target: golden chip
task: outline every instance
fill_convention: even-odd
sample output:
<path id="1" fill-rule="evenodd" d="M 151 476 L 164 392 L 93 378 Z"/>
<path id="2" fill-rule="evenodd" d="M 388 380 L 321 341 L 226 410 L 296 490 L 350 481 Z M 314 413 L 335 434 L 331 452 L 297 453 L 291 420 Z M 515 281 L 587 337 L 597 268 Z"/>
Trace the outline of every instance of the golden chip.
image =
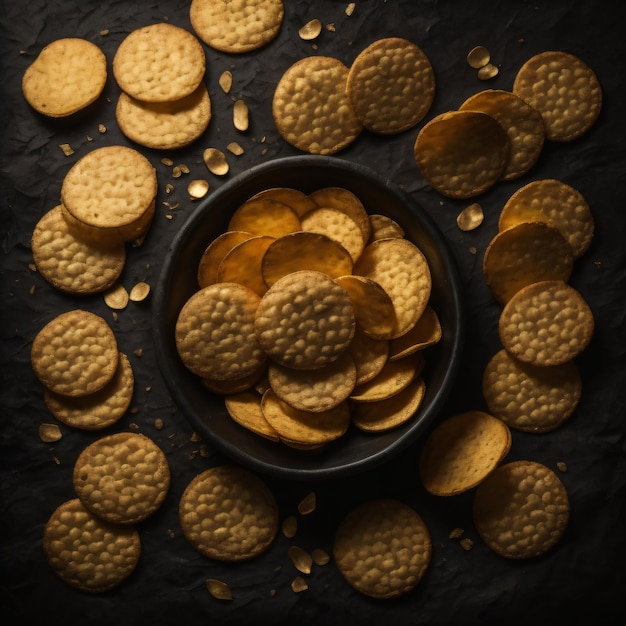
<path id="1" fill-rule="evenodd" d="M 431 306 L 427 306 L 415 325 L 406 333 L 400 337 L 392 340 L 389 347 L 389 360 L 395 360 L 402 358 L 439 342 L 442 336 L 442 328 L 438 315 Z"/>
<path id="2" fill-rule="evenodd" d="M 265 235 L 277 238 L 283 235 L 301 230 L 301 224 L 299 218 L 289 206 L 281 202 L 270 199 L 253 199 L 248 200 L 236 209 L 229 221 L 228 230 L 248 232 L 257 235 Z"/>
<path id="3" fill-rule="evenodd" d="M 117 310 L 122 310 L 127 306 L 130 299 L 127 289 L 121 284 L 115 285 L 104 293 L 104 300 L 108 307 Z"/>
<path id="4" fill-rule="evenodd" d="M 267 248 L 276 240 L 272 237 L 266 236 L 253 236 L 234 246 L 223 258 L 218 267 L 217 274 L 217 282 L 231 282 L 243 285 L 255 291 L 259 296 L 263 296 L 268 288 L 264 280 L 262 272 L 262 261 Z"/>
<path id="5" fill-rule="evenodd" d="M 211 173 L 220 176 L 227 174 L 229 170 L 229 166 L 224 153 L 220 150 L 216 148 L 206 148 L 203 153 L 203 161 Z"/>
<path id="6" fill-rule="evenodd" d="M 476 46 L 468 53 L 467 57 L 467 61 L 470 66 L 475 69 L 479 69 L 487 65 L 490 61 L 490 55 L 489 51 L 486 47 L 482 46 Z"/>
<path id="7" fill-rule="evenodd" d="M 254 199 L 272 199 L 283 203 L 291 207 L 298 217 L 302 217 L 307 212 L 317 207 L 317 204 L 305 193 L 298 189 L 286 187 L 276 187 L 263 190 L 253 196 Z"/>
<path id="8" fill-rule="evenodd" d="M 197 277 L 199 287 L 202 288 L 214 283 L 218 282 L 217 274 L 219 265 L 228 252 L 237 245 L 254 236 L 250 233 L 239 231 L 226 231 L 214 239 L 207 247 L 201 257 L 198 268 Z"/>
<path id="9" fill-rule="evenodd" d="M 246 104 L 243 100 L 240 99 L 235 101 L 233 109 L 233 123 L 235 128 L 240 131 L 247 131 L 249 124 L 249 110 Z"/>
<path id="10" fill-rule="evenodd" d="M 261 395 L 253 391 L 245 391 L 225 397 L 225 405 L 228 413 L 233 420 L 245 428 L 256 434 L 272 441 L 280 441 L 279 433 L 276 430 L 268 421 L 265 416 L 261 406 Z"/>
<path id="11" fill-rule="evenodd" d="M 370 214 L 369 217 L 371 234 L 370 235 L 370 242 L 380 239 L 389 238 L 403 238 L 405 235 L 405 231 L 396 221 L 389 217 L 381 214 Z"/>
<path id="12" fill-rule="evenodd" d="M 301 27 L 298 32 L 300 38 L 306 41 L 312 40 L 318 37 L 321 32 L 322 26 L 320 20 L 316 19 L 312 19 Z"/>
<path id="13" fill-rule="evenodd" d="M 481 205 L 477 203 L 472 203 L 463 209 L 457 216 L 457 224 L 460 229 L 464 231 L 470 231 L 475 229 L 483 223 L 484 215 Z"/>

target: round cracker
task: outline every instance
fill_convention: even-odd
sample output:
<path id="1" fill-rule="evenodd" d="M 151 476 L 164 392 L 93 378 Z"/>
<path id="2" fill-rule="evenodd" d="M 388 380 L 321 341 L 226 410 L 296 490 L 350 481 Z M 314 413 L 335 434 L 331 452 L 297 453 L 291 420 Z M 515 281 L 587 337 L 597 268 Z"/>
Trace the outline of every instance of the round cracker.
<path id="1" fill-rule="evenodd" d="M 82 591 L 93 593 L 102 593 L 117 587 L 133 573 L 139 560 L 141 549 L 139 533 L 134 527 L 108 523 L 89 511 L 77 497 L 63 503 L 52 513 L 45 525 L 43 536 L 43 549 L 48 562 L 59 577 L 66 583 Z"/>
<path id="2" fill-rule="evenodd" d="M 563 51 L 544 51 L 527 60 L 518 71 L 515 77 L 512 90 L 514 94 L 523 99 L 542 115 L 547 140 L 565 142 L 574 140 L 588 131 L 598 118 L 602 105 L 602 90 L 594 71 L 579 58 Z"/>
<path id="3" fill-rule="evenodd" d="M 355 114 L 366 129 L 379 134 L 391 134 L 403 132 L 414 126 L 424 118 L 432 104 L 435 92 L 435 78 L 432 66 L 427 56 L 417 44 L 399 37 L 390 37 L 376 40 L 359 53 L 351 65 L 346 89 Z"/>
<path id="4" fill-rule="evenodd" d="M 206 58 L 201 44 L 195 36 L 185 29 L 170 23 L 162 22 L 140 27 L 130 32 L 120 44 L 114 56 L 112 66 L 114 76 L 120 88 L 131 97 L 144 102 L 168 102 L 180 99 L 196 91 L 204 77 L 206 66 Z"/>
<path id="5" fill-rule="evenodd" d="M 571 247 L 559 230 L 542 222 L 523 222 L 496 234 L 489 243 L 483 258 L 483 275 L 492 294 L 499 303 L 504 304 L 522 287 L 541 281 L 552 280 L 569 281 L 573 267 L 574 259 Z"/>
<path id="6" fill-rule="evenodd" d="M 437 116 L 431 120 L 420 130 L 414 145 L 414 154 L 418 169 L 428 184 L 444 196 L 457 199 L 475 197 L 485 192 L 501 179 L 509 159 L 510 143 L 507 133 L 501 125 L 491 116 L 481 112 L 471 111 L 451 111 Z"/>
<path id="7" fill-rule="evenodd" d="M 103 437 L 88 445 L 80 454 L 75 463 L 73 473 L 73 485 L 77 495 L 86 508 L 99 517 L 109 522 L 119 524 L 134 524 L 146 519 L 157 511 L 165 499 L 169 489 L 171 479 L 169 466 L 164 453 L 154 441 L 141 433 L 121 432 Z"/>
<path id="8" fill-rule="evenodd" d="M 328 207 L 336 209 L 344 213 L 353 220 L 359 227 L 362 233 L 363 239 L 366 243 L 370 239 L 371 229 L 370 218 L 360 198 L 353 192 L 348 189 L 341 187 L 323 187 L 312 192 L 309 196 L 315 203 L 319 207 Z"/>
<path id="9" fill-rule="evenodd" d="M 333 546 L 333 555 L 338 568 L 348 584 L 361 593 L 372 598 L 387 599 L 402 596 L 413 590 L 422 579 L 430 563 L 432 552 L 432 546 L 429 532 L 423 520 L 413 508 L 400 501 L 392 499 L 370 500 L 356 507 L 345 516 L 336 530 Z"/>
<path id="10" fill-rule="evenodd" d="M 564 485 L 551 469 L 537 462 L 521 460 L 500 466 L 480 484 L 474 495 L 473 508 L 473 517 L 476 530 L 488 547 L 503 557 L 514 559 L 532 558 L 543 554 L 555 545 L 562 537 L 568 524 L 570 511 L 569 499 Z"/>
<path id="11" fill-rule="evenodd" d="M 431 432 L 423 446 L 419 462 L 419 473 L 422 484 L 429 493 L 441 496 L 453 496 L 464 492 L 477 486 L 496 468 L 510 450 L 512 440 L 510 430 L 502 420 L 482 411 L 468 411 L 446 419 Z"/>
<path id="12" fill-rule="evenodd" d="M 572 361 L 555 366 L 539 367 L 523 363 L 509 355 L 506 350 L 500 350 L 491 358 L 484 371 L 482 379 L 482 393 L 490 411 L 511 427 L 524 432 L 539 433 L 551 431 L 559 427 L 572 415 L 581 397 L 581 377 L 576 364 Z"/>
<path id="13" fill-rule="evenodd" d="M 222 465 L 208 469 L 194 477 L 184 490 L 179 502 L 179 518 L 184 535 L 193 547 L 204 556 L 220 561 L 239 562 L 258 556 L 267 550 L 277 535 L 279 524 L 279 512 L 276 500 L 265 482 L 257 475 L 240 467 L 231 465 Z"/>
<path id="14" fill-rule="evenodd" d="M 313 232 L 325 235 L 339 244 L 348 251 L 353 261 L 357 260 L 364 249 L 366 241 L 364 240 L 362 232 L 357 223 L 350 217 L 343 212 L 335 208 L 318 207 L 308 212 L 301 217 L 302 230 L 308 232 Z"/>
<path id="15" fill-rule="evenodd" d="M 287 142 L 302 151 L 314 154 L 328 155 L 336 153 L 353 143 L 363 129 L 352 108 L 346 94 L 346 86 L 349 69 L 340 61 L 332 57 L 320 56 L 311 56 L 299 60 L 286 70 L 279 80 L 272 100 L 272 110 L 275 123 L 280 134 Z"/>
<path id="16" fill-rule="evenodd" d="M 75 397 L 86 396 L 100 390 L 112 380 L 118 366 L 119 354 L 116 337 L 107 322 L 100 316 L 85 310 L 75 309 L 58 315 L 50 321 L 36 334 L 31 347 L 31 361 L 34 373 L 46 388 L 61 395 Z"/>
<path id="17" fill-rule="evenodd" d="M 97 100 L 105 87 L 107 76 L 106 57 L 99 47 L 85 39 L 77 38 L 64 38 L 53 41 L 43 48 L 37 57 L 24 73 L 22 80 L 23 95 L 30 106 L 40 113 L 50 117 L 66 117 L 83 109 Z"/>
<path id="18" fill-rule="evenodd" d="M 504 348 L 513 356 L 523 362 L 538 366 L 547 366 L 558 365 L 572 360 L 584 350 L 590 341 L 594 330 L 594 319 L 592 311 L 580 293 L 573 287 L 562 281 L 542 281 L 522 288 L 509 300 L 502 311 L 499 321 L 499 335 Z"/>

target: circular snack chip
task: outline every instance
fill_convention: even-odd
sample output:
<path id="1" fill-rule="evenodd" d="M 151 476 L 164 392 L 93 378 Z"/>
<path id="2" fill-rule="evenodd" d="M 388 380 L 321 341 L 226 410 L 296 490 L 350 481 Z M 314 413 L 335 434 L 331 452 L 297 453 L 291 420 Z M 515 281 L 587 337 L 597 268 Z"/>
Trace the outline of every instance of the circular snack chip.
<path id="1" fill-rule="evenodd" d="M 487 285 L 497 302 L 504 304 L 522 287 L 541 281 L 550 280 L 568 281 L 572 272 L 574 260 L 571 247 L 558 229 L 541 222 L 523 222 L 496 234 L 488 245 L 483 258 L 483 272 Z"/>
<path id="2" fill-rule="evenodd" d="M 246 391 L 230 395 L 225 398 L 225 406 L 229 415 L 236 422 L 245 428 L 269 440 L 278 442 L 280 439 L 278 432 L 272 427 L 264 415 L 261 405 L 262 396 L 255 391 Z"/>
<path id="3" fill-rule="evenodd" d="M 184 305 L 180 312 L 176 323 L 175 338 L 177 349 L 182 361 L 191 372 L 201 377 L 219 380 L 238 379 L 258 369 L 268 359 L 257 340 L 254 327 L 256 310 L 260 301 L 260 296 L 247 287 L 234 283 L 215 283 L 193 294 Z"/>
<path id="4" fill-rule="evenodd" d="M 43 537 L 43 547 L 48 563 L 62 580 L 73 587 L 89 593 L 100 593 L 108 591 L 116 587 L 129 577 L 135 569 L 140 556 L 141 548 L 139 533 L 133 527 L 108 523 L 86 509 L 79 499 L 75 498 L 60 505 L 52 514 L 45 525 Z"/>
<path id="5" fill-rule="evenodd" d="M 392 499 L 379 499 L 369 501 L 356 507 L 346 515 L 339 525 L 334 538 L 333 553 L 337 567 L 349 585 L 364 595 L 379 599 L 399 597 L 412 591 L 422 579 L 430 563 L 432 552 L 432 546 L 429 532 L 423 520 L 415 510 L 403 502 Z"/>
<path id="6" fill-rule="evenodd" d="M 427 306 L 423 313 L 413 327 L 405 334 L 391 341 L 389 349 L 389 360 L 395 360 L 402 358 L 439 342 L 442 336 L 442 328 L 438 315 L 431 306 Z"/>
<path id="7" fill-rule="evenodd" d="M 194 477 L 185 489 L 179 501 L 179 518 L 184 535 L 193 547 L 204 556 L 221 561 L 237 562 L 253 558 L 267 550 L 277 535 L 279 524 L 278 506 L 274 496 L 264 481 L 255 474 L 237 466 L 222 465 L 208 469 Z"/>
<path id="8" fill-rule="evenodd" d="M 347 291 L 324 273 L 304 270 L 288 274 L 274 283 L 261 300 L 256 311 L 254 327 L 259 344 L 273 361 L 287 367 L 299 369 L 317 369 L 332 363 L 346 350 L 354 334 L 355 320 L 352 302 Z"/>
<path id="9" fill-rule="evenodd" d="M 422 484 L 427 491 L 437 496 L 451 496 L 459 494 L 475 487 L 485 479 L 499 464 L 510 450 L 512 440 L 510 430 L 503 421 L 487 413 L 480 411 L 470 411 L 448 418 L 439 424 L 429 435 L 423 447 L 419 462 L 419 473 Z"/>
<path id="10" fill-rule="evenodd" d="M 389 342 L 385 340 L 381 340 L 375 339 L 367 335 L 357 323 L 354 336 L 348 348 L 348 350 L 354 361 L 357 372 L 356 384 L 357 386 L 370 381 L 381 372 L 388 359 L 389 353 Z"/>
<path id="11" fill-rule="evenodd" d="M 435 81 L 434 72 L 430 62 L 420 47 L 411 41 L 396 37 L 391 37 L 377 40 L 360 52 L 351 65 L 347 83 L 347 92 L 354 111 L 365 128 L 375 133 L 386 134 L 400 133 L 414 126 L 422 120 L 432 105 L 435 91 Z"/>
<path id="12" fill-rule="evenodd" d="M 542 281 L 524 287 L 514 294 L 502 311 L 499 321 L 499 333 L 503 346 L 512 356 L 525 363 L 540 366 L 549 366 L 562 364 L 575 358 L 585 349 L 591 339 L 594 329 L 594 317 L 588 305 L 578 291 L 563 281 Z"/>
<path id="13" fill-rule="evenodd" d="M 27 102 L 38 112 L 49 117 L 64 117 L 74 114 L 96 101 L 103 91 L 107 77 L 106 57 L 99 47 L 85 39 L 77 38 L 63 38 L 52 42 L 43 48 L 38 56 L 24 73 L 22 80 L 22 91 Z"/>
<path id="14" fill-rule="evenodd" d="M 331 155 L 338 152 L 352 143 L 362 131 L 362 126 L 353 111 L 346 93 L 346 86 L 349 69 L 336 58 L 321 56 L 311 56 L 299 60 L 286 70 L 279 81 L 273 97 L 272 108 L 273 115 L 277 128 L 283 139 L 300 150 L 313 154 Z"/>
<path id="15" fill-rule="evenodd" d="M 113 377 L 118 367 L 119 355 L 116 337 L 106 321 L 96 314 L 80 309 L 76 309 L 59 315 L 44 326 L 34 338 L 31 349 L 31 361 L 34 372 L 42 384 L 51 391 L 66 396 L 76 397 L 89 395 L 102 389 Z"/>
<path id="16" fill-rule="evenodd" d="M 131 364 L 127 356 L 120 352 L 118 365 L 115 374 L 109 383 L 100 390 L 86 396 L 72 398 L 55 393 L 45 388 L 44 400 L 48 409 L 59 421 L 71 427 L 93 431 L 102 429 L 110 426 L 117 422 L 126 412 L 132 400 L 134 385 L 134 376 Z"/>
<path id="17" fill-rule="evenodd" d="M 199 287 L 203 288 L 218 281 L 217 277 L 219 265 L 228 252 L 233 249 L 236 245 L 254 236 L 250 233 L 239 231 L 226 231 L 214 239 L 207 247 L 203 253 L 199 262 L 197 276 Z"/>
<path id="18" fill-rule="evenodd" d="M 406 235 L 404 229 L 394 220 L 386 215 L 378 214 L 370 214 L 369 217 L 371 233 L 370 237 L 370 241 L 387 238 L 402 238 Z"/>
<path id="19" fill-rule="evenodd" d="M 264 280 L 262 270 L 262 261 L 267 248 L 276 240 L 271 236 L 253 236 L 236 245 L 225 255 L 219 265 L 217 273 L 217 282 L 234 282 L 245 286 L 256 292 L 259 296 L 263 296 L 268 288 Z"/>
<path id="20" fill-rule="evenodd" d="M 483 112 L 491 116 L 502 125 L 508 135 L 510 144 L 510 151 L 508 161 L 502 176 L 502 180 L 512 180 L 518 178 L 530 170 L 536 163 L 541 153 L 545 138 L 545 131 L 543 119 L 540 113 L 523 99 L 508 91 L 494 89 L 480 92 L 470 97 L 458 109 Z"/>
<path id="21" fill-rule="evenodd" d="M 503 557 L 514 559 L 530 558 L 543 554 L 555 545 L 563 536 L 569 519 L 570 507 L 567 492 L 562 482 L 551 469 L 540 463 L 521 460 L 500 466 L 477 487 L 473 503 L 473 517 L 476 530 L 488 547 Z"/>
<path id="22" fill-rule="evenodd" d="M 115 111 L 116 120 L 120 129 L 124 135 L 139 145 L 158 150 L 183 148 L 200 137 L 207 128 L 211 119 L 211 101 L 205 84 L 201 83 L 194 92 L 174 101 L 152 103 L 139 100 L 123 92 L 119 96 Z"/>
<path id="23" fill-rule="evenodd" d="M 86 447 L 77 458 L 73 472 L 73 485 L 77 495 L 83 504 L 98 517 L 112 523 L 121 524 L 133 524 L 144 520 L 154 513 L 162 504 L 168 492 L 170 484 L 170 469 L 164 453 L 151 439 L 139 433 L 121 432 L 100 438 Z"/>
<path id="24" fill-rule="evenodd" d="M 257 235 L 263 235 L 277 238 L 287 234 L 301 230 L 300 220 L 292 208 L 282 202 L 268 198 L 251 198 L 238 207 L 229 220 L 228 231 L 242 231 Z"/>
<path id="25" fill-rule="evenodd" d="M 500 350 L 491 358 L 484 371 L 482 382 L 482 393 L 490 411 L 511 427 L 525 432 L 540 433 L 551 431 L 558 427 L 572 415 L 581 397 L 581 376 L 574 361 L 555 366 L 539 367 L 523 363 L 512 357 L 504 350 Z"/>
<path id="26" fill-rule="evenodd" d="M 298 189 L 287 187 L 276 187 L 263 190 L 254 195 L 254 199 L 272 199 L 286 204 L 295 212 L 298 217 L 302 217 L 307 212 L 317 207 L 317 204 L 306 194 L 302 191 Z"/>
<path id="27" fill-rule="evenodd" d="M 301 217 L 302 230 L 308 232 L 313 232 L 325 235 L 345 248 L 349 253 L 353 261 L 356 261 L 362 252 L 365 246 L 365 241 L 361 230 L 356 222 L 344 212 L 334 208 L 319 207 L 310 211 Z"/>
<path id="28" fill-rule="evenodd" d="M 583 135 L 595 122 L 599 115 L 602 105 L 602 91 L 595 73 L 578 57 L 562 51 L 546 51 L 533 56 L 522 65 L 515 77 L 512 90 L 514 94 L 523 99 L 542 115 L 547 139 L 554 141 L 571 141 Z"/>
<path id="29" fill-rule="evenodd" d="M 284 15 L 284 8 L 282 0 L 240 0 L 236 3 L 229 0 L 192 0 L 190 7 L 190 16 L 191 24 L 195 32 L 206 44 L 215 49 L 224 52 L 238 54 L 252 51 L 262 47 L 274 39 L 280 30 Z"/>
<path id="30" fill-rule="evenodd" d="M 509 159 L 510 143 L 506 130 L 492 117 L 482 112 L 470 111 L 453 111 L 440 114 L 430 121 L 420 130 L 414 145 L 414 154 L 418 168 L 425 179 L 435 190 L 447 197 L 461 199 L 477 196 L 491 188 L 502 177 Z"/>
<path id="31" fill-rule="evenodd" d="M 559 230 L 571 246 L 575 259 L 579 258 L 586 252 L 593 238 L 594 228 L 594 221 L 589 205 L 578 190 L 561 181 L 553 179 L 543 179 L 528 183 L 513 193 L 505 204 L 499 216 L 498 229 L 504 230 L 522 222 L 542 221 L 549 224 Z"/>
<path id="32" fill-rule="evenodd" d="M 144 102 L 167 102 L 177 100 L 189 95 L 197 89 L 204 77 L 206 66 L 206 58 L 201 44 L 195 36 L 185 29 L 169 23 L 162 22 L 138 28 L 129 33 L 119 46 L 113 59 L 113 73 L 120 88 L 131 97 Z"/>
<path id="33" fill-rule="evenodd" d="M 46 280 L 56 288 L 69 294 L 90 294 L 104 291 L 113 285 L 122 273 L 126 259 L 126 253 L 124 243 L 105 241 L 101 243 L 79 237 L 64 217 L 61 205 L 49 211 L 40 218 L 33 231 L 31 242 L 33 257 L 37 269 Z"/>

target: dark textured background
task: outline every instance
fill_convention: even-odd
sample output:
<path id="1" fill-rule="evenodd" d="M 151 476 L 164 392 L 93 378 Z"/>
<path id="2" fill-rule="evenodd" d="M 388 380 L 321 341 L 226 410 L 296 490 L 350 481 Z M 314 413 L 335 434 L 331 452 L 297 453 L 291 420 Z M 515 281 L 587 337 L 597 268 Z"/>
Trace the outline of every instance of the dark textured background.
<path id="1" fill-rule="evenodd" d="M 453 2 L 449 0 L 359 1 L 351 18 L 343 13 L 348 2 L 287 0 L 284 24 L 276 40 L 262 50 L 242 56 L 230 56 L 205 47 L 214 116 L 204 137 L 170 158 L 191 168 L 189 176 L 175 181 L 156 152 L 142 150 L 157 168 L 160 188 L 155 219 L 143 247 L 130 249 L 122 283 L 129 288 L 140 279 L 155 285 L 166 249 L 176 230 L 197 206 L 186 198 L 186 181 L 206 177 L 215 190 L 225 181 L 208 173 L 201 159 L 203 148 L 238 140 L 246 154 L 231 159 L 231 177 L 252 165 L 298 152 L 280 139 L 271 118 L 271 97 L 282 72 L 299 58 L 314 53 L 335 56 L 349 65 L 361 49 L 379 37 L 404 36 L 419 44 L 431 60 L 437 79 L 436 99 L 426 119 L 459 106 L 469 95 L 487 87 L 510 89 L 517 69 L 533 54 L 555 48 L 576 54 L 596 71 L 604 92 L 603 112 L 592 130 L 574 143 L 546 145 L 538 165 L 520 180 L 499 184 L 479 199 L 486 216 L 480 229 L 465 234 L 456 227 L 456 215 L 468 202 L 450 202 L 428 188 L 416 169 L 411 150 L 419 127 L 397 136 L 381 138 L 366 133 L 338 156 L 373 167 L 407 190 L 434 219 L 452 246 L 465 286 L 469 332 L 460 376 L 442 418 L 458 411 L 484 408 L 479 386 L 483 367 L 498 348 L 497 325 L 499 311 L 484 283 L 481 268 L 483 250 L 496 231 L 498 213 L 509 195 L 522 184 L 540 178 L 558 178 L 582 191 L 596 219 L 596 236 L 588 253 L 576 263 L 571 281 L 593 308 L 597 332 L 578 363 L 583 379 L 583 397 L 573 417 L 557 431 L 541 435 L 514 434 L 508 460 L 524 458 L 555 466 L 563 460 L 569 469 L 560 475 L 571 498 L 571 520 L 561 544 L 539 559 L 511 563 L 493 554 L 478 540 L 470 518 L 471 494 L 445 499 L 427 495 L 415 475 L 420 443 L 372 473 L 326 483 L 294 483 L 268 478 L 284 516 L 295 513 L 298 501 L 312 489 L 317 493 L 318 510 L 300 520 L 300 531 L 293 541 L 280 536 L 263 556 L 242 565 L 217 564 L 198 555 L 183 538 L 177 519 L 177 500 L 192 476 L 225 458 L 201 456 L 190 425 L 173 404 L 157 368 L 150 327 L 150 301 L 131 305 L 115 320 L 99 295 L 80 300 L 58 293 L 31 269 L 30 234 L 40 216 L 58 203 L 62 179 L 70 166 L 90 149 L 126 141 L 115 125 L 114 106 L 119 91 L 111 74 L 102 99 L 86 113 L 66 122 L 44 119 L 28 107 L 21 94 L 20 77 L 45 44 L 60 37 L 81 36 L 101 46 L 110 63 L 119 43 L 133 29 L 164 19 L 189 29 L 188 1 L 5 0 L 0 4 L 1 130 L 0 394 L 0 613 L 3 624 L 13 626 L 33 619 L 46 624 L 132 625 L 207 624 L 381 624 L 557 624 L 573 613 L 588 622 L 606 625 L 622 623 L 626 585 L 625 307 L 625 116 L 626 3 L 562 0 Z M 113 326 L 121 350 L 130 355 L 137 379 L 133 408 L 111 431 L 126 430 L 133 423 L 165 449 L 173 474 L 172 488 L 160 512 L 141 525 L 142 555 L 137 570 L 119 589 L 101 596 L 88 596 L 62 583 L 46 564 L 41 547 L 43 526 L 57 505 L 73 496 L 71 474 L 78 452 L 99 435 L 62 427 L 62 441 L 44 445 L 37 436 L 38 424 L 53 421 L 43 402 L 42 389 L 29 367 L 30 344 L 37 331 L 52 317 L 78 305 L 103 315 Z M 374 602 L 352 591 L 331 562 L 306 577 L 310 589 L 295 595 L 289 585 L 297 573 L 287 557 L 288 545 L 331 550 L 334 528 L 347 511 L 363 499 L 380 496 L 397 497 L 415 507 L 432 531 L 433 559 L 426 576 L 414 593 L 393 602 Z M 494 80 L 480 83 L 464 58 L 478 43 L 488 47 L 501 72 Z M 313 17 L 335 25 L 335 32 L 324 30 L 315 46 L 298 38 L 298 28 Z M 251 109 L 251 128 L 243 134 L 232 129 L 232 98 L 242 97 Z M 233 601 L 216 602 L 204 588 L 206 577 L 223 579 L 233 588 Z M 468 553 L 447 536 L 457 526 L 476 542 Z M 226 68 L 233 71 L 235 86 L 228 97 L 218 87 L 217 79 Z M 163 200 L 181 203 L 172 220 L 166 220 Z M 76 154 L 66 158 L 57 145 L 70 143 Z M 162 190 L 169 181 L 176 189 L 168 198 Z M 161 432 L 154 428 L 155 417 L 165 422 Z M 108 127 L 105 135 L 97 133 L 100 122 Z"/>

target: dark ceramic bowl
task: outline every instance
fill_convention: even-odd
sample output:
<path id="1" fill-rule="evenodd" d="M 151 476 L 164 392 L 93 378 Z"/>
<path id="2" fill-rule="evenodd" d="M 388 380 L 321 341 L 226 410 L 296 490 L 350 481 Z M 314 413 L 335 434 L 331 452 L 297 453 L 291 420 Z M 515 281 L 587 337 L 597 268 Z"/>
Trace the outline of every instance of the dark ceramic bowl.
<path id="1" fill-rule="evenodd" d="M 153 308 L 153 333 L 159 366 L 176 404 L 206 442 L 234 461 L 259 472 L 290 479 L 327 479 L 355 474 L 385 462 L 418 440 L 441 409 L 451 389 L 459 366 L 464 336 L 464 321 L 460 282 L 455 263 L 446 241 L 431 219 L 405 192 L 369 168 L 334 157 L 304 155 L 273 160 L 254 167 L 232 179 L 201 202 L 176 235 L 166 255 L 161 275 L 154 292 Z M 174 330 L 179 311 L 190 296 L 197 290 L 196 271 L 202 253 L 210 241 L 226 230 L 230 216 L 241 203 L 261 190 L 280 186 L 297 188 L 307 193 L 322 187 L 337 186 L 347 188 L 359 197 L 369 212 L 388 215 L 402 226 L 408 239 L 415 243 L 427 257 L 432 275 L 432 293 L 430 302 L 440 318 L 444 336 L 438 345 L 428 348 L 427 369 L 424 375 L 427 391 L 423 402 L 416 415 L 403 426 L 383 433 L 369 435 L 352 428 L 339 440 L 316 452 L 294 450 L 284 445 L 267 440 L 246 430 L 231 419 L 225 408 L 223 398 L 208 391 L 196 376 L 190 373 L 180 361 L 175 345 Z"/>

